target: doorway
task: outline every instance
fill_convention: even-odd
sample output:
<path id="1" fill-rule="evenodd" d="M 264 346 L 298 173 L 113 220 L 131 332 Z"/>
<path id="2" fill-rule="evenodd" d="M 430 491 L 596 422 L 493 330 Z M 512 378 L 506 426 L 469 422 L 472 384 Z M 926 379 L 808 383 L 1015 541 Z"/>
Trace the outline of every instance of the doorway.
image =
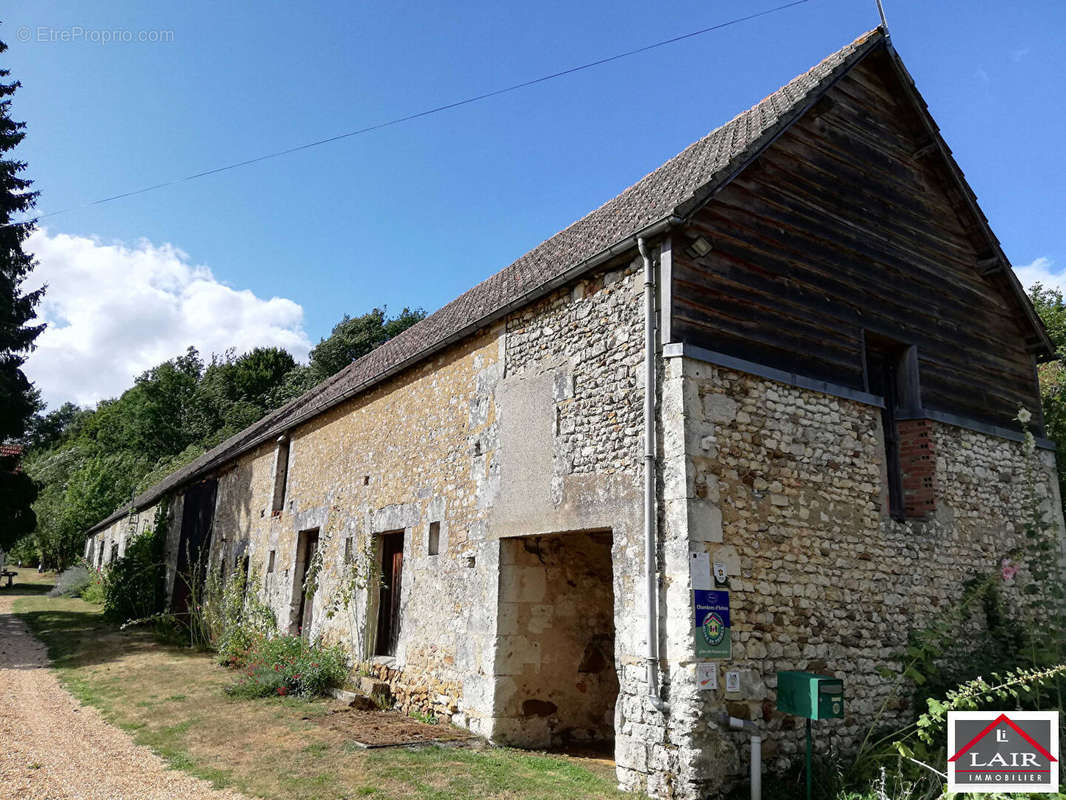
<path id="1" fill-rule="evenodd" d="M 299 533 L 297 548 L 297 559 L 294 571 L 293 604 L 295 611 L 290 624 L 290 633 L 301 636 L 304 640 L 309 640 L 313 619 L 313 590 L 306 591 L 307 577 L 318 549 L 319 539 L 319 529 L 313 529 Z"/>
<path id="2" fill-rule="evenodd" d="M 612 536 L 611 531 L 583 531 L 567 533 L 508 538 L 500 541 L 499 611 L 496 661 L 495 740 L 520 747 L 608 750 L 614 738 L 614 715 L 619 689 L 615 657 L 615 641 Z"/>
<path id="3" fill-rule="evenodd" d="M 378 614 L 375 644 L 375 655 L 394 657 L 399 636 L 404 540 L 404 531 L 383 533 L 380 538 L 380 567 L 382 580 L 378 600 Z"/>
<path id="4" fill-rule="evenodd" d="M 180 615 L 187 613 L 189 601 L 193 591 L 202 594 L 205 575 L 207 555 L 210 551 L 213 519 L 215 508 L 217 481 L 210 478 L 191 487 L 184 494 L 177 558 L 177 568 L 173 583 L 170 609 Z M 101 547 L 101 561 L 103 556 L 103 548 Z"/>

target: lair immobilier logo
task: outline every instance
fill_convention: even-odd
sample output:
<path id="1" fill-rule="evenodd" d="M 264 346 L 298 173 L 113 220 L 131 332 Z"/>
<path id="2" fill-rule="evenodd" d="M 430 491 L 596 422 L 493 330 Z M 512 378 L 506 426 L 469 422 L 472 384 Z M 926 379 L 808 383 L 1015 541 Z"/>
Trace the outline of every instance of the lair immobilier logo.
<path id="1" fill-rule="evenodd" d="M 948 792 L 1001 792 L 1055 793 L 1059 786 L 1059 733 L 1058 712 L 1019 711 L 1015 712 L 948 712 Z"/>

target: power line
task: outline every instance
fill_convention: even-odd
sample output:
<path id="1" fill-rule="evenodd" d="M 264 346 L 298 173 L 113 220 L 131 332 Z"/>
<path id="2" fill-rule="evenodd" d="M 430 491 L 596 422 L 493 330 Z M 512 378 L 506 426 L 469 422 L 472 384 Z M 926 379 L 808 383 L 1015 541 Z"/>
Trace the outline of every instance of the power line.
<path id="1" fill-rule="evenodd" d="M 75 206 L 39 215 L 32 220 L 8 224 L 1 227 L 23 224 L 122 199 L 288 155 L 345 139 L 365 134 L 512 92 L 640 54 L 788 9 L 809 2 L 809 0 L 794 0 L 772 8 L 646 45 L 505 87 L 325 138 L 195 173 L 187 176 L 102 198 Z"/>

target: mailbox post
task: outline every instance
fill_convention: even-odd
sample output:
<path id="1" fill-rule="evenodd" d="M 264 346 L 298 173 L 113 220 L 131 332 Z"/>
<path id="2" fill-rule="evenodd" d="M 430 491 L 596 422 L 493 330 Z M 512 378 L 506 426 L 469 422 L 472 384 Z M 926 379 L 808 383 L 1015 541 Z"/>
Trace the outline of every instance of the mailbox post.
<path id="1" fill-rule="evenodd" d="M 806 718 L 806 747 L 805 770 L 807 800 L 812 797 L 812 720 L 842 718 L 844 707 L 843 680 L 829 676 L 799 671 L 782 671 L 777 673 L 777 710 Z"/>

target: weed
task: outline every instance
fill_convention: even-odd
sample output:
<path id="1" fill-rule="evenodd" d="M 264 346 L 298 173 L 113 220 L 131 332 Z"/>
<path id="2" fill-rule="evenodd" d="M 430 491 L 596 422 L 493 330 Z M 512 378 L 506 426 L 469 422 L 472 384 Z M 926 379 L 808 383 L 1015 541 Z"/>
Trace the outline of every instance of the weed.
<path id="1" fill-rule="evenodd" d="M 330 688 L 341 685 L 348 674 L 348 660 L 343 648 L 336 646 L 331 647 L 308 643 L 293 635 L 260 639 L 246 655 L 246 662 L 237 683 L 227 688 L 227 693 L 235 697 L 254 697 L 295 695 L 306 698 L 325 695 Z"/>

